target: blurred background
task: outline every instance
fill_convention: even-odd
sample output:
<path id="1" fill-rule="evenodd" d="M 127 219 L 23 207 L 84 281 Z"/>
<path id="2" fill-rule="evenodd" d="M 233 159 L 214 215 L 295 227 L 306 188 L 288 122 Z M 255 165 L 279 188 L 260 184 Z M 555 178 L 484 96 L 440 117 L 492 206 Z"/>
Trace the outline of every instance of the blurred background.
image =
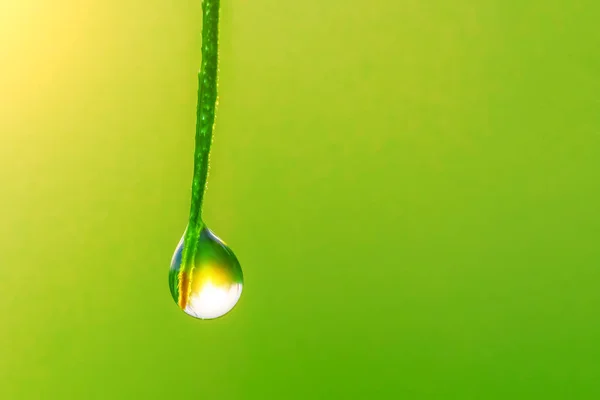
<path id="1" fill-rule="evenodd" d="M 207 224 L 234 249 L 245 271 L 245 289 L 237 308 L 220 320 L 198 321 L 181 312 L 170 297 L 167 280 L 170 259 L 187 223 L 192 172 L 197 74 L 200 63 L 201 0 L 1 0 L 0 15 L 0 399 L 594 399 L 600 397 L 600 211 L 600 27 L 600 3 L 592 0 L 573 1 L 328 1 L 222 0 L 220 103 L 205 210 Z"/>

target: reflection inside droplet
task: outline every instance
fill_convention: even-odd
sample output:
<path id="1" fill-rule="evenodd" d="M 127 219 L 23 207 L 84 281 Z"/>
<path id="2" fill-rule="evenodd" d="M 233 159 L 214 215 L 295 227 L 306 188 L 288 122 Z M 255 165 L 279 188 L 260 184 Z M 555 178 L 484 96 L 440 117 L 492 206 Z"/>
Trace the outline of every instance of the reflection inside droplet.
<path id="1" fill-rule="evenodd" d="M 229 247 L 205 226 L 200 233 L 193 261 L 182 267 L 182 258 L 185 233 L 178 246 L 173 257 L 169 277 L 169 282 L 171 293 L 175 301 L 188 315 L 202 319 L 211 319 L 219 317 L 227 313 L 236 305 L 241 295 L 243 284 L 243 275 L 239 262 Z"/>

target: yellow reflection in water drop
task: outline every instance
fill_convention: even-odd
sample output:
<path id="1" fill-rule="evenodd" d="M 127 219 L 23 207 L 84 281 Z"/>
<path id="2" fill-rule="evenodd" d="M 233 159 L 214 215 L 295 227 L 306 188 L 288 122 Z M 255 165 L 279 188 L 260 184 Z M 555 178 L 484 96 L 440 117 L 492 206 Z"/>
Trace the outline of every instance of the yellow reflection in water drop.
<path id="1" fill-rule="evenodd" d="M 217 318 L 229 312 L 236 304 L 241 296 L 243 285 L 243 275 L 239 262 L 229 247 L 205 226 L 200 233 L 192 260 L 185 267 L 182 260 L 184 240 L 182 237 L 173 257 L 169 274 L 169 284 L 173 298 L 182 310 L 191 316 L 202 319 L 210 319 Z"/>

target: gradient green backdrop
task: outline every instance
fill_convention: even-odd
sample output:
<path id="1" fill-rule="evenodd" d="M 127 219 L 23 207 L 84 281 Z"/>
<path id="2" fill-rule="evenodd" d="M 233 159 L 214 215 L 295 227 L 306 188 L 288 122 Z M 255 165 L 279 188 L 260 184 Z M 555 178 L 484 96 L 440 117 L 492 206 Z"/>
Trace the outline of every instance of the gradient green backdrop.
<path id="1" fill-rule="evenodd" d="M 166 283 L 170 257 L 186 225 L 191 183 L 197 70 L 200 64 L 200 0 L 0 0 L 0 399 L 600 399 L 600 27 L 600 2 L 585 1 L 224 0 L 222 13 L 221 96 L 205 212 L 208 225 L 234 249 L 244 268 L 246 286 L 238 306 L 222 320 L 197 321 L 177 310 Z"/>

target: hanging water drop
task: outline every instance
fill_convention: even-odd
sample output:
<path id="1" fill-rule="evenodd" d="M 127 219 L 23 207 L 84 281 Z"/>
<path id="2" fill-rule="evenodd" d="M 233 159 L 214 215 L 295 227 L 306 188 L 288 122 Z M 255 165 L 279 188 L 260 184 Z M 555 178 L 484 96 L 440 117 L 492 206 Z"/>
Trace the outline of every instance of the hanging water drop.
<path id="1" fill-rule="evenodd" d="M 237 303 L 241 295 L 243 284 L 243 276 L 239 262 L 227 245 L 207 228 L 202 219 L 202 204 L 208 176 L 209 157 L 216 111 L 217 96 L 219 10 L 220 0 L 202 0 L 203 17 L 202 38 L 202 63 L 198 78 L 198 92 L 192 197 L 188 226 L 173 256 L 169 273 L 169 285 L 172 296 L 179 307 L 189 315 L 201 319 L 213 319 L 228 313 Z"/>
<path id="2" fill-rule="evenodd" d="M 185 233 L 176 249 L 172 259 L 169 275 L 169 283 L 172 296 L 181 309 L 191 316 L 202 319 L 211 319 L 219 317 L 229 312 L 236 304 L 240 297 L 243 286 L 243 274 L 237 258 L 229 247 L 211 231 L 207 227 L 203 227 L 200 233 L 187 263 L 182 263 L 184 251 Z"/>

